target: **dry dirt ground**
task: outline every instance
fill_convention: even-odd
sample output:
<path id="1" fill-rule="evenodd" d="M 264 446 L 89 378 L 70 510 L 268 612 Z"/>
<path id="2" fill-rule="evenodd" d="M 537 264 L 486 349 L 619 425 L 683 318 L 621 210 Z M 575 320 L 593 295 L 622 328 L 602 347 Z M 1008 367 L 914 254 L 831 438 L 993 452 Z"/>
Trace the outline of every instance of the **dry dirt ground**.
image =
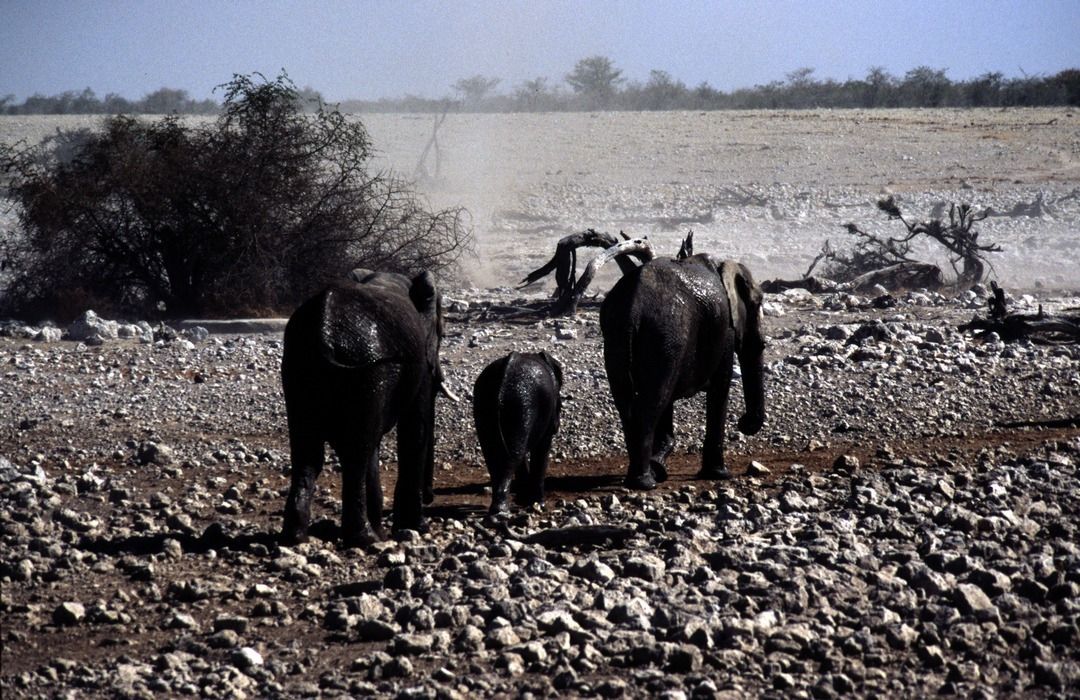
<path id="1" fill-rule="evenodd" d="M 887 190 L 924 215 L 940 202 L 969 201 L 1003 213 L 984 221 L 985 238 L 1004 243 L 994 271 L 1024 311 L 1074 309 L 1080 289 L 1080 117 L 1068 110 L 451 116 L 439 134 L 443 170 L 423 184 L 438 205 L 466 204 L 473 212 L 479 240 L 468 283 L 447 285 L 451 314 L 443 361 L 454 388 L 465 397 L 484 364 L 510 350 L 552 349 L 567 367 L 563 429 L 553 451 L 547 510 L 514 513 L 507 523 L 485 521 L 486 481 L 466 405 L 440 404 L 435 501 L 427 534 L 408 533 L 368 553 L 336 549 L 340 477 L 331 465 L 320 478 L 313 543 L 291 550 L 275 544 L 287 480 L 288 450 L 278 376 L 280 336 L 217 336 L 195 344 L 110 341 L 100 347 L 0 337 L 1 687 L 5 696 L 320 695 L 478 696 L 523 694 L 714 696 L 779 695 L 1069 695 L 1078 683 L 1080 560 L 1076 546 L 1080 452 L 1080 352 L 1070 349 L 978 341 L 956 329 L 981 308 L 979 297 L 898 294 L 897 306 L 883 311 L 849 295 L 770 297 L 767 312 L 769 421 L 760 435 L 728 443 L 733 481 L 695 482 L 703 413 L 700 399 L 679 406 L 671 480 L 644 496 L 622 489 L 623 447 L 603 368 L 595 301 L 572 319 L 504 320 L 498 309 L 542 302 L 548 291 L 508 289 L 549 255 L 558 237 L 587 226 L 649 235 L 660 252 L 674 252 L 690 227 L 698 248 L 748 260 L 759 278 L 797 276 L 846 220 L 887 231 L 872 203 Z M 382 164 L 410 173 L 431 131 L 429 116 L 366 116 Z M 569 525 L 629 527 L 630 540 L 562 547 L 528 543 L 526 535 Z M 54 127 L 0 118 L 5 140 Z M 383 488 L 393 493 L 393 453 L 386 452 Z M 864 329 L 885 328 L 875 339 L 848 343 Z M 772 582 L 775 595 L 755 584 L 759 575 Z"/>

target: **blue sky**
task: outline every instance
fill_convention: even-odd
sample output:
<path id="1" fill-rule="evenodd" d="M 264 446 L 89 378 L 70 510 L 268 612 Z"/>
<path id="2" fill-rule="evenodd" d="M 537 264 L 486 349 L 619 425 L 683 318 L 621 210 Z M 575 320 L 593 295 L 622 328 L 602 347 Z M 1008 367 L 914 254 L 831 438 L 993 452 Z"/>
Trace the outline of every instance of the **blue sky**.
<path id="1" fill-rule="evenodd" d="M 201 99 L 236 73 L 261 72 L 272 77 L 284 67 L 297 85 L 315 87 L 330 101 L 414 95 L 436 98 L 450 95 L 454 81 L 474 74 L 500 78 L 499 91 L 506 92 L 530 78 L 545 77 L 557 85 L 581 57 L 607 55 L 628 79 L 645 82 L 651 69 L 662 69 L 691 86 L 704 82 L 725 90 L 779 80 L 800 67 L 813 67 L 817 78 L 863 77 L 870 66 L 881 66 L 898 77 L 916 66 L 929 65 L 957 81 L 997 70 L 1008 76 L 1048 74 L 1080 65 L 1080 0 L 896 0 L 889 2 L 850 0 L 667 1 L 473 0 L 254 1 L 241 0 L 0 0 L 0 96 L 12 94 L 20 101 L 33 93 L 51 94 L 90 87 L 101 97 L 110 92 L 134 99 L 161 87 L 180 88 Z"/>

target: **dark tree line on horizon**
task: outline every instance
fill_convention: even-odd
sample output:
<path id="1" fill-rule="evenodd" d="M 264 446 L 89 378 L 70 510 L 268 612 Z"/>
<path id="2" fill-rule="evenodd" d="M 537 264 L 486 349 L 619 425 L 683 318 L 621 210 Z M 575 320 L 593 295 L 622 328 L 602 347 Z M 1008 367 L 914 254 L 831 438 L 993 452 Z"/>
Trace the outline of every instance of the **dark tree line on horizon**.
<path id="1" fill-rule="evenodd" d="M 199 100 L 192 98 L 186 90 L 163 87 L 148 94 L 138 100 L 129 100 L 113 92 L 101 98 L 90 88 L 79 91 L 68 91 L 52 96 L 36 94 L 17 104 L 13 95 L 0 97 L 0 114 L 17 115 L 44 114 L 100 114 L 107 115 L 130 114 L 163 115 L 187 115 L 192 114 L 215 115 L 221 112 L 223 104 L 213 99 Z M 298 102 L 304 111 L 314 112 L 322 97 L 310 87 L 305 87 L 297 91 Z"/>
<path id="2" fill-rule="evenodd" d="M 919 66 L 898 77 L 879 67 L 871 67 L 864 77 L 842 80 L 816 78 L 814 68 L 800 68 L 787 74 L 784 79 L 727 92 L 710 86 L 706 81 L 692 88 L 663 70 L 652 70 L 645 82 L 628 80 L 607 56 L 593 56 L 581 59 L 560 83 L 543 76 L 524 81 L 509 92 L 497 91 L 502 79 L 479 74 L 458 80 L 451 86 L 455 96 L 435 99 L 411 95 L 373 100 L 344 100 L 338 107 L 343 112 L 517 112 L 613 110 L 626 111 L 758 109 L 973 107 L 1080 106 L 1080 69 L 1070 68 L 1049 76 L 1007 77 L 999 72 L 988 72 L 974 78 L 954 81 L 946 75 L 948 70 Z M 16 105 L 13 95 L 0 98 L 0 114 L 215 114 L 221 106 L 213 100 L 192 100 L 185 91 L 163 88 L 133 102 L 111 93 L 101 100 L 89 88 L 50 97 L 35 95 Z M 322 101 L 321 94 L 307 86 L 298 93 L 306 111 L 313 111 Z"/>

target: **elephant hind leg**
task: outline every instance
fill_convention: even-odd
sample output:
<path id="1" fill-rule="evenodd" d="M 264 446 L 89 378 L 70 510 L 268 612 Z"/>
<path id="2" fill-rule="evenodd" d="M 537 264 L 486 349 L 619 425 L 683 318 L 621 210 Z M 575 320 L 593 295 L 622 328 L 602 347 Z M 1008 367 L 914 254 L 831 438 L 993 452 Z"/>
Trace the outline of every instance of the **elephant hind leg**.
<path id="1" fill-rule="evenodd" d="M 383 533 L 382 521 L 384 504 L 379 467 L 378 449 L 372 451 L 371 455 L 367 463 L 366 486 L 366 492 L 367 518 L 371 528 L 377 539 L 382 539 Z"/>
<path id="2" fill-rule="evenodd" d="M 398 423 L 397 428 L 398 471 L 393 504 L 393 526 L 395 530 L 409 529 L 423 531 L 426 527 L 422 511 L 427 470 L 426 460 L 433 455 L 430 444 L 433 439 L 428 427 L 430 423 L 417 413 L 406 413 Z"/>
<path id="3" fill-rule="evenodd" d="M 310 509 L 315 483 L 324 465 L 324 444 L 321 437 L 294 427 L 290 432 L 291 470 L 291 482 L 285 506 L 283 527 L 281 535 L 282 543 L 293 544 L 306 541 L 310 520 Z"/>
<path id="4" fill-rule="evenodd" d="M 710 383 L 710 388 L 707 393 L 706 420 L 706 433 L 704 447 L 702 453 L 702 466 L 696 478 L 713 480 L 730 478 L 730 473 L 726 466 L 724 452 L 725 434 L 728 410 L 728 403 L 734 357 L 732 353 L 727 353 L 722 359 L 719 366 Z"/>
<path id="5" fill-rule="evenodd" d="M 654 403 L 643 400 L 640 396 L 636 396 L 623 416 L 624 433 L 629 459 L 628 473 L 624 483 L 629 488 L 640 490 L 650 490 L 656 487 L 657 479 L 652 466 L 653 445 L 659 410 Z M 663 476 L 667 477 L 665 469 Z"/>
<path id="6" fill-rule="evenodd" d="M 551 444 L 553 436 L 548 436 L 530 451 L 529 458 L 529 467 L 527 473 L 523 475 L 523 482 L 519 492 L 519 503 L 524 506 L 530 506 L 534 504 L 543 504 L 545 500 L 544 484 L 548 467 Z"/>
<path id="7" fill-rule="evenodd" d="M 661 413 L 659 421 L 653 435 L 653 449 L 650 461 L 650 466 L 657 482 L 667 481 L 668 476 L 666 465 L 666 460 L 673 450 L 675 442 L 673 426 L 673 403 L 669 403 L 666 409 Z"/>
<path id="8" fill-rule="evenodd" d="M 508 497 L 512 484 L 516 489 L 520 485 L 518 477 L 512 480 L 512 475 L 521 473 L 522 469 L 520 465 L 516 466 L 512 457 L 505 455 L 487 459 L 487 462 L 491 479 L 492 499 L 488 512 L 492 515 L 506 512 L 508 508 Z"/>
<path id="9" fill-rule="evenodd" d="M 378 440 L 361 437 L 355 437 L 345 440 L 337 440 L 332 444 L 341 462 L 342 470 L 342 538 L 344 547 L 364 547 L 380 539 L 378 528 L 373 526 L 372 517 L 377 525 L 381 516 L 381 486 L 378 481 Z M 374 500 L 380 505 L 375 513 L 368 513 Z M 375 480 L 371 481 L 373 464 Z"/>

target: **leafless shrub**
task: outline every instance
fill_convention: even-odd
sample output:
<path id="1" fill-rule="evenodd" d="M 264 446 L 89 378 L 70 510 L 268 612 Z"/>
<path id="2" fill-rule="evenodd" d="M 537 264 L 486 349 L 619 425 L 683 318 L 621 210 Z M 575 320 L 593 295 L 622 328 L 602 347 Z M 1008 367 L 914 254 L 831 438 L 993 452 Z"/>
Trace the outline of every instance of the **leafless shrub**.
<path id="1" fill-rule="evenodd" d="M 430 211 L 405 181 L 393 176 L 369 171 L 370 143 L 363 125 L 321 105 L 313 115 L 304 115 L 294 86 L 284 74 L 272 81 L 237 75 L 226 85 L 223 112 L 212 125 L 189 125 L 174 117 L 150 121 L 121 116 L 107 118 L 101 131 L 75 147 L 23 149 L 7 147 L 0 156 L 22 229 L 3 253 L 12 274 L 0 311 L 21 316 L 78 312 L 78 304 L 93 303 L 97 308 L 150 316 L 163 307 L 168 315 L 286 312 L 320 286 L 357 266 L 410 273 L 451 268 L 472 243 L 464 210 Z"/>

